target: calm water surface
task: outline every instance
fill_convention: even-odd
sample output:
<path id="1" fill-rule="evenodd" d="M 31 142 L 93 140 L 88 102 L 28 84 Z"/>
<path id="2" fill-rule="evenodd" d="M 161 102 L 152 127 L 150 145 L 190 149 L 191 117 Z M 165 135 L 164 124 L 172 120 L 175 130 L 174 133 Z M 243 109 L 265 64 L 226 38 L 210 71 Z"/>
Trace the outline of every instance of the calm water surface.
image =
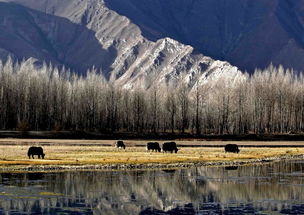
<path id="1" fill-rule="evenodd" d="M 304 161 L 288 161 L 261 165 L 224 168 L 220 167 L 203 167 L 184 170 L 111 172 L 71 172 L 49 173 L 4 173 L 0 174 L 0 214 L 114 214 L 128 214 L 132 215 L 139 214 L 173 214 L 304 214 Z"/>

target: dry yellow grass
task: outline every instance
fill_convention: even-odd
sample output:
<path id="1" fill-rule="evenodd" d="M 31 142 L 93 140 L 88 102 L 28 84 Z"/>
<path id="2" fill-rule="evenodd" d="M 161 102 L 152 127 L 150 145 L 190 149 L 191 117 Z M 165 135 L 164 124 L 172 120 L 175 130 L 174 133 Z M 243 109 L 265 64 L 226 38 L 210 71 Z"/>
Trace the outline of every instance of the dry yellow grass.
<path id="1" fill-rule="evenodd" d="M 194 162 L 230 161 L 237 160 L 260 159 L 271 157 L 287 155 L 299 155 L 304 154 L 304 148 L 241 148 L 241 152 L 239 154 L 229 153 L 225 153 L 223 148 L 210 147 L 206 148 L 199 147 L 193 148 L 180 148 L 177 154 L 151 152 L 147 152 L 144 147 L 129 147 L 125 150 L 111 147 L 97 146 L 79 146 L 57 145 L 43 146 L 46 155 L 45 159 L 28 159 L 27 152 L 29 146 L 25 145 L 0 145 L 0 167 L 11 165 L 67 165 L 110 164 L 119 164 L 123 163 L 128 164 L 137 164 L 158 163 L 162 164 L 167 163 Z"/>

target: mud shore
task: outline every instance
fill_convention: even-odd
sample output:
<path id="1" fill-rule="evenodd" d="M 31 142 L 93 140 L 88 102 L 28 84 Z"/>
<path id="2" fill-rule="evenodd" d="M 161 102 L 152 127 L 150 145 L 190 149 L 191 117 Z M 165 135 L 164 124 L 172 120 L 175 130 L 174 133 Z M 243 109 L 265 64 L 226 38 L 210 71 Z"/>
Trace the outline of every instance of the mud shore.
<path id="1" fill-rule="evenodd" d="M 172 134 L 171 132 L 154 134 L 148 133 L 120 133 L 122 132 L 114 133 L 86 132 L 84 131 L 28 131 L 24 132 L 20 131 L 16 131 L 0 130 L 0 138 L 7 138 L 30 139 L 51 139 L 56 140 L 60 139 L 71 140 L 83 139 L 90 140 L 110 140 L 114 139 L 135 140 L 152 140 L 156 139 L 161 140 L 193 140 L 195 139 L 205 141 L 304 141 L 304 133 L 292 134 L 294 133 L 274 134 L 244 134 L 240 135 L 232 134 L 226 134 L 220 135 L 214 134 L 196 135 L 189 133 L 179 134 L 181 133 L 176 133 Z"/>

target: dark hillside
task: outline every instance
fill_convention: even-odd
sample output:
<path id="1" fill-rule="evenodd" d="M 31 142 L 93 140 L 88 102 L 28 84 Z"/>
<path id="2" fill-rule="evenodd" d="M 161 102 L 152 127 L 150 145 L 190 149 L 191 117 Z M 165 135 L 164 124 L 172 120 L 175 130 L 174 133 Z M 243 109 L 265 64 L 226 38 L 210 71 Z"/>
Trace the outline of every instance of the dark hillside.
<path id="1" fill-rule="evenodd" d="M 303 13 L 304 1 L 284 0 L 240 0 L 176 0 L 172 1 L 154 0 L 105 0 L 108 6 L 119 13 L 128 17 L 141 28 L 145 36 L 150 39 L 155 40 L 164 37 L 171 37 L 183 43 L 191 45 L 200 52 L 215 59 L 226 60 L 244 70 L 253 71 L 255 67 L 263 68 L 267 66 L 272 62 L 276 65 L 282 64 L 286 67 L 291 67 L 297 70 L 302 70 L 304 63 L 302 60 L 304 56 L 303 35 L 304 17 Z"/>

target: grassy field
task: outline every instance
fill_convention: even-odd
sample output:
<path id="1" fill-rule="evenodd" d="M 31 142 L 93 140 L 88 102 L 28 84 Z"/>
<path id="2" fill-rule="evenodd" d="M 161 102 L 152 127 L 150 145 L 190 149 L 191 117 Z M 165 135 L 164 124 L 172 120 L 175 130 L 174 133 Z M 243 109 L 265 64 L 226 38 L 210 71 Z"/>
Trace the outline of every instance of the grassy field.
<path id="1" fill-rule="evenodd" d="M 246 147 L 240 147 L 241 152 L 239 154 L 229 153 L 225 153 L 223 147 L 181 147 L 177 154 L 151 152 L 147 152 L 144 146 L 147 141 L 126 141 L 127 146 L 126 150 L 121 149 L 117 149 L 111 146 L 103 146 L 110 145 L 115 141 L 93 140 L 38 140 L 4 139 L 0 139 L 0 167 L 15 165 L 91 165 L 96 164 L 100 165 L 107 164 L 144 164 L 157 163 L 162 164 L 194 162 L 230 161 L 239 160 L 262 159 L 272 157 L 278 157 L 288 155 L 300 155 L 304 154 L 304 147 L 278 147 L 274 148 Z M 42 145 L 46 155 L 44 159 L 28 159 L 27 155 L 27 151 L 30 145 Z M 177 144 L 199 144 L 203 144 L 196 141 L 177 141 Z M 272 144 L 294 145 L 296 142 L 281 142 L 273 143 Z M 218 142 L 219 145 L 224 145 L 231 142 L 226 141 L 224 142 Z M 239 145 L 246 144 L 246 142 L 237 142 Z M 255 142 L 249 142 L 252 146 Z M 212 145 L 216 144 L 213 140 Z M 262 144 L 264 142 L 256 142 Z"/>

